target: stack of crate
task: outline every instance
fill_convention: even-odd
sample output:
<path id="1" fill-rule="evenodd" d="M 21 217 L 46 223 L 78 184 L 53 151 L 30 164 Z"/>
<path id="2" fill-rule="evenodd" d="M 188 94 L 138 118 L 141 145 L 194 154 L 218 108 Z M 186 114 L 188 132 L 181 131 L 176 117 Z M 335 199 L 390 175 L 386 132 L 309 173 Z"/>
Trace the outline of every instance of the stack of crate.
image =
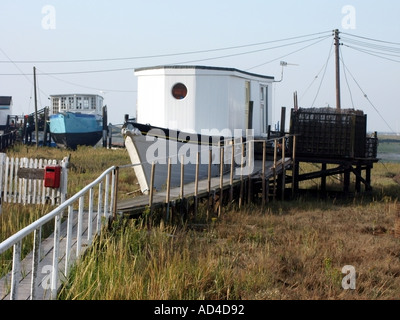
<path id="1" fill-rule="evenodd" d="M 318 158 L 343 159 L 366 158 L 366 142 L 367 116 L 361 111 L 350 109 L 340 110 L 329 108 L 300 108 L 291 112 L 290 134 L 297 134 L 296 155 L 303 157 Z"/>

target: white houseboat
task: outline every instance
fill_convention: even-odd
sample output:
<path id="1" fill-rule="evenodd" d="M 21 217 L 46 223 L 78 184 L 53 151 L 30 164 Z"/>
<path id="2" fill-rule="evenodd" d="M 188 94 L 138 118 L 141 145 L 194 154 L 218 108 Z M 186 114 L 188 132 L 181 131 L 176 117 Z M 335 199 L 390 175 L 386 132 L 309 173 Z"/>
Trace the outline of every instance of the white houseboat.
<path id="1" fill-rule="evenodd" d="M 195 180 L 196 154 L 201 152 L 200 178 L 208 175 L 209 149 L 213 150 L 212 163 L 212 175 L 218 174 L 220 166 L 218 146 L 223 143 L 224 137 L 228 141 L 248 135 L 260 137 L 266 136 L 272 121 L 272 88 L 274 77 L 250 73 L 232 68 L 201 66 L 181 66 L 160 66 L 136 69 L 135 74 L 138 78 L 138 93 L 136 115 L 136 122 L 126 122 L 123 130 L 126 146 L 133 164 L 142 164 L 134 166 L 142 193 L 148 193 L 150 186 L 151 163 L 157 162 L 153 188 L 160 191 L 166 183 L 168 158 L 172 158 L 172 169 L 171 186 L 180 186 L 180 160 L 185 156 L 185 184 Z M 229 161 L 232 156 L 226 153 L 224 159 Z"/>

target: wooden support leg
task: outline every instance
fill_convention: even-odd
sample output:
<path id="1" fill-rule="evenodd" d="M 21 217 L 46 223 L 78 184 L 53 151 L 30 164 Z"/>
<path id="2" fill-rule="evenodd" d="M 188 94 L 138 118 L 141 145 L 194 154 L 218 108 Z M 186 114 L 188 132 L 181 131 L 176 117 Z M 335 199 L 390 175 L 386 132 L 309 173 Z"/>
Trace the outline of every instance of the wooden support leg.
<path id="1" fill-rule="evenodd" d="M 362 175 L 361 165 L 357 165 L 356 174 L 356 183 L 355 188 L 357 193 L 360 193 L 361 191 L 361 173 Z"/>
<path id="2" fill-rule="evenodd" d="M 351 170 L 348 168 L 346 168 L 344 174 L 344 183 L 343 190 L 346 196 L 349 193 L 350 189 L 350 176 Z"/>
<path id="3" fill-rule="evenodd" d="M 325 163 L 322 164 L 322 168 L 321 185 L 321 192 L 325 194 L 326 192 L 326 175 L 323 173 L 326 172 L 327 168 L 327 164 Z"/>

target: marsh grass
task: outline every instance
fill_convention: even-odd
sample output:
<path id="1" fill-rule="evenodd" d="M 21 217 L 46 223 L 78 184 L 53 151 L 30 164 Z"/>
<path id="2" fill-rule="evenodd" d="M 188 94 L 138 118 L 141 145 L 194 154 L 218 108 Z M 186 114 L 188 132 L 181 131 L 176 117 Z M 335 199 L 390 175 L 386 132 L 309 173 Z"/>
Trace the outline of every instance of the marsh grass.
<path id="1" fill-rule="evenodd" d="M 68 196 L 73 195 L 81 190 L 87 185 L 92 182 L 102 173 L 107 169 L 115 165 L 125 165 L 130 163 L 129 155 L 125 149 L 119 149 L 111 150 L 102 148 L 78 147 L 76 151 L 53 148 L 20 145 L 16 144 L 6 152 L 8 157 L 12 157 L 40 159 L 54 159 L 61 160 L 65 157 L 69 157 L 70 166 L 68 176 Z M 47 205 L 32 205 L 12 204 L 4 202 L 2 205 L 2 214 L 0 214 L 0 242 L 4 240 L 32 223 L 44 215 L 52 211 L 54 207 Z M 137 180 L 132 169 L 120 170 L 118 197 L 122 199 L 128 197 Z M 11 249 L 0 256 L 0 276 L 9 271 L 11 264 L 11 255 L 12 251 Z M 22 256 L 23 257 L 32 250 L 32 235 L 23 241 Z M 52 231 L 54 223 L 50 223 L 43 230 L 43 237 L 48 236 Z"/>
<path id="2" fill-rule="evenodd" d="M 160 216 L 134 220 L 128 219 L 115 221 L 112 228 L 95 240 L 95 245 L 88 249 L 83 257 L 73 268 L 69 278 L 60 291 L 59 299 L 66 300 L 155 300 L 200 300 L 204 299 L 219 300 L 252 299 L 256 300 L 321 299 L 398 299 L 400 295 L 400 240 L 394 237 L 394 223 L 399 209 L 397 201 L 400 193 L 400 164 L 377 163 L 372 171 L 373 192 L 357 194 L 347 199 L 343 199 L 334 195 L 324 198 L 316 198 L 307 194 L 285 202 L 271 202 L 264 210 L 256 205 L 249 205 L 239 210 L 234 203 L 229 209 L 225 209 L 220 217 L 213 215 L 207 218 L 204 208 L 200 208 L 199 216 L 184 220 L 176 216 L 173 224 L 164 223 Z M 71 154 L 71 166 L 70 174 L 71 194 L 96 178 L 99 174 L 112 165 L 130 163 L 126 151 L 79 149 Z M 341 271 L 345 265 L 353 265 L 357 271 L 356 290 L 343 290 L 341 283 L 344 276 Z M 136 188 L 134 175 L 128 171 L 120 176 L 120 196 L 130 195 Z M 339 177 L 328 180 L 328 188 L 341 190 Z M 310 181 L 300 187 L 318 190 L 319 180 Z M 61 158 L 67 155 L 65 151 L 59 149 L 56 158 Z M 55 150 L 43 150 L 44 156 Z M 28 154 L 37 152 L 27 149 Z M 304 166 L 304 170 L 315 170 Z"/>
<path id="3" fill-rule="evenodd" d="M 400 241 L 393 236 L 394 219 L 398 209 L 397 201 L 380 200 L 376 201 L 331 202 L 308 199 L 300 199 L 287 203 L 276 203 L 263 210 L 256 206 L 250 205 L 241 210 L 231 210 L 200 228 L 190 224 L 176 225 L 154 224 L 150 230 L 142 220 L 124 220 L 115 224 L 111 232 L 98 239 L 97 243 L 75 267 L 70 279 L 61 291 L 59 299 L 154 300 L 216 300 L 335 299 L 396 299 L 400 297 L 400 258 L 399 249 Z M 357 274 L 356 290 L 343 290 L 342 285 L 342 268 L 347 265 L 355 266 Z"/>
<path id="4" fill-rule="evenodd" d="M 152 224 L 144 220 L 124 220 L 116 223 L 111 231 L 100 238 L 97 243 L 75 267 L 69 280 L 60 292 L 59 299 L 134 300 L 237 300 L 318 300 L 325 299 L 348 300 L 390 300 L 400 298 L 400 240 L 394 236 L 394 227 L 399 208 L 400 180 L 396 179 L 400 172 L 400 164 L 377 163 L 372 171 L 373 193 L 355 194 L 350 198 L 332 196 L 317 198 L 306 193 L 295 199 L 283 202 L 271 202 L 264 210 L 256 205 L 249 205 L 239 210 L 235 205 L 223 212 L 222 216 L 213 215 L 207 221 L 203 207 L 197 217 L 189 216 L 185 223 L 176 219 L 174 225 L 168 225 L 157 217 Z M 356 274 L 356 290 L 344 290 L 342 286 L 342 268 L 347 265 L 355 266 Z M 334 177 L 328 181 L 328 189 L 341 190 L 340 177 Z M 319 180 L 314 180 L 302 185 L 303 188 L 318 189 Z M 315 170 L 306 166 L 303 170 Z"/>

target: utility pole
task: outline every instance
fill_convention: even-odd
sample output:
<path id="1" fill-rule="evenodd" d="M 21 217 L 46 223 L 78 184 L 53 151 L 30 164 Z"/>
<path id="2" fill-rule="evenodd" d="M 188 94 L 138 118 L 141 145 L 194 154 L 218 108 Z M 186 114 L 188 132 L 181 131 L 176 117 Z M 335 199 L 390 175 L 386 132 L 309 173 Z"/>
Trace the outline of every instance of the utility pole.
<path id="1" fill-rule="evenodd" d="M 339 111 L 341 108 L 341 103 L 340 84 L 340 61 L 339 48 L 340 44 L 339 39 L 340 41 L 339 33 L 340 33 L 338 29 L 334 29 L 335 49 L 335 54 L 336 60 L 335 58 L 336 64 L 336 107 Z"/>
<path id="2" fill-rule="evenodd" d="M 36 143 L 36 147 L 40 146 L 39 145 L 38 125 L 37 105 L 37 101 L 36 84 L 36 67 L 33 67 L 34 81 L 34 91 L 35 109 L 35 131 Z"/>

